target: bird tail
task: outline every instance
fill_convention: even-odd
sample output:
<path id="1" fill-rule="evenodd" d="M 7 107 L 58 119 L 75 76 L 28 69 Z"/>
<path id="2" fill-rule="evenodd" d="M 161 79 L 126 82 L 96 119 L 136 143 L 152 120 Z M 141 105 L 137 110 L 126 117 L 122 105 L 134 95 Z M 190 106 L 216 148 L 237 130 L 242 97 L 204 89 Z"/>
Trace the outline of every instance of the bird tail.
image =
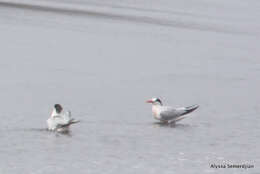
<path id="1" fill-rule="evenodd" d="M 192 112 L 198 108 L 199 108 L 199 105 L 194 105 L 186 107 L 185 108 L 185 112 L 182 114 L 180 115 L 185 115 Z"/>
<path id="2" fill-rule="evenodd" d="M 71 119 L 69 123 L 71 126 L 71 124 L 75 124 L 81 121 L 73 119 Z"/>
<path id="3" fill-rule="evenodd" d="M 73 119 L 72 119 L 66 124 L 61 125 L 57 128 L 62 128 L 70 126 L 71 124 L 75 124 L 81 121 Z"/>

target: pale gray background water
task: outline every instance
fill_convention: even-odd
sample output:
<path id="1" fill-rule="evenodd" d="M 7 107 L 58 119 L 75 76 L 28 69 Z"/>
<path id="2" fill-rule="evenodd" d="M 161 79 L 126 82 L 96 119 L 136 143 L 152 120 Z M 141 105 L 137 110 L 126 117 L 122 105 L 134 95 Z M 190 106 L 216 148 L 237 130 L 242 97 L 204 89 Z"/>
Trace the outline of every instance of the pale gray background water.
<path id="1" fill-rule="evenodd" d="M 258 0 L 196 0 L 179 1 L 175 0 L 142 0 L 138 1 L 128 0 L 123 1 L 115 0 L 104 1 L 94 0 L 19 1 L 28 5 L 24 5 L 7 3 L 16 1 L 0 0 L 0 46 L 1 50 L 0 75 L 0 118 L 0 174 L 39 174 L 76 173 L 80 174 L 91 173 L 140 173 L 159 174 L 185 173 L 189 174 L 200 173 L 260 173 L 260 142 L 259 138 L 260 116 L 259 78 L 260 74 L 260 4 Z M 151 115 L 151 106 L 143 102 L 155 96 L 160 97 L 164 103 L 174 106 L 182 106 L 200 103 L 201 108 L 174 127 L 156 125 Z M 53 105 L 59 102 L 72 111 L 74 117 L 81 120 L 81 123 L 72 127 L 71 136 L 59 135 L 44 130 Z M 208 166 L 213 163 L 218 164 L 253 164 L 255 169 L 212 169 Z"/>

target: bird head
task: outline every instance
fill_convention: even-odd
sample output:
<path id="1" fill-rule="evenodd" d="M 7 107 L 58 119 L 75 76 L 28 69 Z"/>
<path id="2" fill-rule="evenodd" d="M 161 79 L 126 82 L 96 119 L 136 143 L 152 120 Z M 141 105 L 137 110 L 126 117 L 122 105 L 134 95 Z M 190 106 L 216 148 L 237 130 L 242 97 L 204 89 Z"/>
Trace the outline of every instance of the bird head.
<path id="1" fill-rule="evenodd" d="M 62 112 L 63 109 L 61 105 L 59 104 L 55 104 L 54 107 L 56 111 L 58 114 Z"/>
<path id="2" fill-rule="evenodd" d="M 151 99 L 146 101 L 146 103 L 152 103 L 154 105 L 162 105 L 162 103 L 160 99 L 158 98 L 153 98 Z"/>

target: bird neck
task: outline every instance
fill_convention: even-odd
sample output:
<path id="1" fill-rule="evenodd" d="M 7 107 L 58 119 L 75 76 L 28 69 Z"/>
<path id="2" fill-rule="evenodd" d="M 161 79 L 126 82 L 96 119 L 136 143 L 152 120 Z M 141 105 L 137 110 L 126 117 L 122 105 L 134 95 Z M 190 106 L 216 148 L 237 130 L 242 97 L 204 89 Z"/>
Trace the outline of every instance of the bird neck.
<path id="1" fill-rule="evenodd" d="M 152 104 L 152 109 L 153 113 L 157 113 L 158 109 L 159 111 L 162 106 L 161 104 L 160 104 Z"/>
<path id="2" fill-rule="evenodd" d="M 60 113 L 62 112 L 58 113 L 57 113 L 56 109 L 53 109 L 51 116 L 52 117 L 62 114 Z"/>

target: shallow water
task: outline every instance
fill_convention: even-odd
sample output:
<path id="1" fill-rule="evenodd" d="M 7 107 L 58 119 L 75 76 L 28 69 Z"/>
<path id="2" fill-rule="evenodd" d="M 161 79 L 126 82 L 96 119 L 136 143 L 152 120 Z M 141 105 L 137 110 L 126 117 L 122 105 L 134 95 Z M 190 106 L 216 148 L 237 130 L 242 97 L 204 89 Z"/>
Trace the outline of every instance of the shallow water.
<path id="1" fill-rule="evenodd" d="M 94 1 L 47 0 L 43 1 L 4 1 L 0 0 L 0 41 L 1 51 L 0 74 L 1 117 L 0 128 L 0 173 L 14 174 L 19 173 L 33 174 L 80 173 L 199 173 L 259 173 L 260 155 L 259 127 L 260 100 L 258 96 L 260 68 L 259 31 L 260 3 L 252 0 L 248 3 L 241 1 L 198 1 L 188 0 L 180 2 L 167 0 L 159 1 Z M 179 106 L 199 104 L 200 108 L 175 126 L 157 124 L 151 114 L 151 106 L 144 102 L 154 96 L 160 97 L 166 105 Z M 46 131 L 46 122 L 54 103 L 60 103 L 72 111 L 73 116 L 82 122 L 72 126 L 69 136 Z M 211 169 L 210 164 L 253 164 L 255 169 Z"/>

